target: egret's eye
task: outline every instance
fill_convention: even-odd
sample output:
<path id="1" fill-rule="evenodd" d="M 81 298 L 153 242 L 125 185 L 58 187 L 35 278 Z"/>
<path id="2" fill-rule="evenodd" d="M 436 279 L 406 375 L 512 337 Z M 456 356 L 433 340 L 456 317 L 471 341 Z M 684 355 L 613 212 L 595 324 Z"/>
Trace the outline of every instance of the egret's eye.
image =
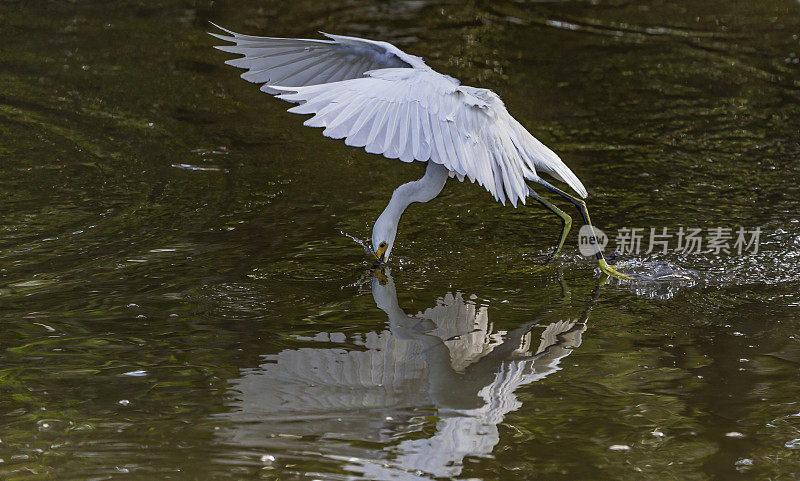
<path id="1" fill-rule="evenodd" d="M 380 248 L 382 248 L 386 246 L 387 245 L 385 241 L 383 243 L 382 241 L 379 245 Z"/>

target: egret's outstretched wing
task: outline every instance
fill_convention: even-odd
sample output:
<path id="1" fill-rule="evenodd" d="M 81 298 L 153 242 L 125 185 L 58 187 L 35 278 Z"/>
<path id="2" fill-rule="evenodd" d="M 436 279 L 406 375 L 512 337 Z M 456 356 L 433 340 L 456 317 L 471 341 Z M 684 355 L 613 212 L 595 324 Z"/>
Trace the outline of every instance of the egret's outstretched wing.
<path id="1" fill-rule="evenodd" d="M 460 176 L 478 182 L 504 204 L 507 197 L 515 206 L 518 200 L 525 202 L 528 192 L 524 179 L 538 179 L 537 169 L 541 169 L 564 181 L 582 196 L 586 197 L 586 189 L 558 156 L 537 140 L 508 113 L 499 97 L 489 90 L 460 86 L 451 79 L 428 69 L 394 69 L 372 70 L 365 77 L 333 83 L 301 87 L 269 85 L 273 89 L 284 92 L 278 98 L 302 104 L 289 109 L 292 113 L 316 114 L 303 125 L 325 128 L 323 135 L 336 139 L 345 138 L 347 145 L 365 147 L 367 151 L 408 162 L 431 160 L 443 165 Z"/>
<path id="2" fill-rule="evenodd" d="M 236 44 L 215 47 L 226 52 L 245 55 L 243 57 L 226 61 L 229 65 L 249 70 L 240 77 L 255 83 L 266 83 L 261 89 L 267 93 L 276 94 L 268 85 L 275 84 L 286 86 L 305 86 L 333 82 L 361 77 L 367 71 L 385 68 L 422 68 L 426 66 L 421 58 L 406 54 L 390 43 L 322 33 L 331 40 L 260 37 L 240 34 L 212 24 L 231 35 L 208 33 L 223 40 Z"/>

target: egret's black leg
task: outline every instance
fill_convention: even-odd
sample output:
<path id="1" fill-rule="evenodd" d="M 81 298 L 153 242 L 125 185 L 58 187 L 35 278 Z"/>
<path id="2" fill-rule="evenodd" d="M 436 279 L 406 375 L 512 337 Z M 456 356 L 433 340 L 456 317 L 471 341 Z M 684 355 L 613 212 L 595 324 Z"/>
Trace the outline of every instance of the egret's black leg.
<path id="1" fill-rule="evenodd" d="M 591 223 L 586 203 L 581 199 L 574 196 L 554 186 L 543 179 L 540 178 L 535 181 L 549 190 L 561 196 L 575 205 L 582 217 L 584 222 L 589 228 L 595 251 L 595 256 L 601 271 L 610 276 L 622 279 L 629 279 L 629 277 L 621 273 L 609 266 L 595 240 L 596 238 L 593 227 Z"/>
<path id="2" fill-rule="evenodd" d="M 562 230 L 557 244 L 554 250 L 551 254 L 546 263 L 551 261 L 558 255 L 564 244 L 572 224 L 572 218 L 567 214 L 552 203 L 538 194 L 532 189 L 529 186 L 529 196 L 534 199 L 555 214 L 561 219 L 562 225 Z"/>

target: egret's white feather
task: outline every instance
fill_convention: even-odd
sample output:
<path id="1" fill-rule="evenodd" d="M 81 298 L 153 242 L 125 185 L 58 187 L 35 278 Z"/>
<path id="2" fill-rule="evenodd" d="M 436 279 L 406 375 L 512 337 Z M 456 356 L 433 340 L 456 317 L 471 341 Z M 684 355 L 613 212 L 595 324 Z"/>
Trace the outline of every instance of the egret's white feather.
<path id="1" fill-rule="evenodd" d="M 489 90 L 460 85 L 456 79 L 433 71 L 420 58 L 406 53 L 386 42 L 327 34 L 328 40 L 294 39 L 249 36 L 222 29 L 229 35 L 211 34 L 236 45 L 216 47 L 224 51 L 245 56 L 226 63 L 249 70 L 241 76 L 252 82 L 263 83 L 262 90 L 299 105 L 289 108 L 289 112 L 313 115 L 303 125 L 326 128 L 322 133 L 330 138 L 345 139 L 346 144 L 407 162 L 414 160 L 435 162 L 445 166 L 460 180 L 467 178 L 482 185 L 500 202 L 524 203 L 529 191 L 525 181 L 538 179 L 538 171 L 545 172 L 566 183 L 582 197 L 588 196 L 586 190 L 580 181 L 555 153 L 540 142 L 509 114 L 500 98 Z"/>
<path id="2" fill-rule="evenodd" d="M 235 46 L 221 46 L 215 47 L 226 52 L 245 55 L 245 57 L 231 61 L 231 65 L 252 70 L 263 70 L 275 81 L 268 70 L 287 63 L 286 55 L 315 56 L 321 60 L 331 55 L 337 57 L 341 63 L 350 68 L 340 75 L 334 73 L 327 81 L 335 81 L 358 77 L 368 70 L 373 69 L 396 67 L 413 68 L 425 67 L 424 62 L 418 57 L 406 53 L 386 42 L 322 33 L 331 40 L 263 37 L 246 35 L 231 31 L 212 23 L 216 27 L 230 35 L 210 33 L 214 37 L 235 43 Z M 310 84 L 288 84 L 293 86 Z"/>

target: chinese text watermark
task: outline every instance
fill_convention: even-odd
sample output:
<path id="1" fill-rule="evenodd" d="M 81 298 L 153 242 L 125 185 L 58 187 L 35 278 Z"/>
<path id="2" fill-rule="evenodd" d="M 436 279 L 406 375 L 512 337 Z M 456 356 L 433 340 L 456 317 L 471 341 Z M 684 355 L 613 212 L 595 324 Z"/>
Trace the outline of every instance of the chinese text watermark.
<path id="1" fill-rule="evenodd" d="M 743 227 L 715 227 L 706 229 L 685 227 L 670 230 L 666 227 L 636 228 L 623 227 L 618 229 L 614 239 L 616 251 L 620 254 L 645 254 L 675 252 L 683 254 L 738 254 L 757 254 L 759 250 L 761 227 L 750 229 Z M 579 232 L 579 249 L 582 255 L 587 257 L 596 255 L 598 246 L 600 251 L 609 243 L 609 236 L 596 227 L 583 226 Z"/>

